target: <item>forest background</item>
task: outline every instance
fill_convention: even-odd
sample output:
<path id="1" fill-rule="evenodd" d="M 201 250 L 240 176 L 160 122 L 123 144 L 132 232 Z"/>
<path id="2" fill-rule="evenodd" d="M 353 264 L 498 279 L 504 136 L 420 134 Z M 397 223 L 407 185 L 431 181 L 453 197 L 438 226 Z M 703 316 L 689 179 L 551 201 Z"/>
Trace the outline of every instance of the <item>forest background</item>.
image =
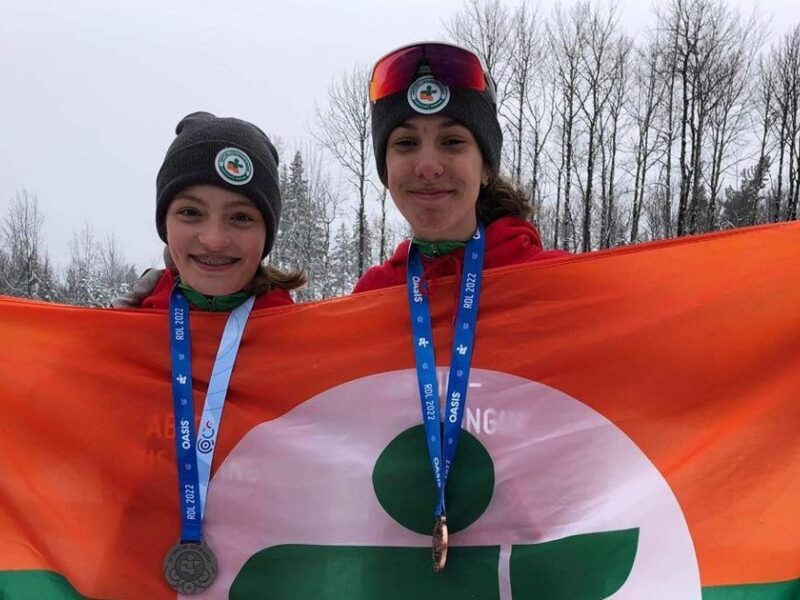
<path id="1" fill-rule="evenodd" d="M 526 192 L 546 247 L 582 252 L 751 225 L 797 219 L 800 196 L 800 23 L 793 23 L 779 36 L 773 35 L 770 16 L 755 10 L 749 13 L 725 0 L 670 0 L 654 6 L 648 26 L 632 34 L 622 26 L 618 7 L 584 2 L 555 6 L 545 11 L 527 2 L 511 4 L 494 0 L 468 0 L 442 22 L 442 37 L 477 51 L 497 85 L 504 138 L 503 174 Z M 297 294 L 300 300 L 314 300 L 348 293 L 365 268 L 385 259 L 408 231 L 376 176 L 372 157 L 367 89 L 369 66 L 352 64 L 332 80 L 309 120 L 310 142 L 292 150 L 278 135 L 283 209 L 278 241 L 269 259 L 277 265 L 305 268 L 310 284 Z M 127 289 L 145 266 L 158 266 L 152 257 L 127 257 L 114 232 L 98 233 L 89 220 L 71 236 L 68 255 L 53 261 L 44 235 L 46 218 L 33 180 L 0 201 L 0 294 L 89 306 L 104 306 Z"/>

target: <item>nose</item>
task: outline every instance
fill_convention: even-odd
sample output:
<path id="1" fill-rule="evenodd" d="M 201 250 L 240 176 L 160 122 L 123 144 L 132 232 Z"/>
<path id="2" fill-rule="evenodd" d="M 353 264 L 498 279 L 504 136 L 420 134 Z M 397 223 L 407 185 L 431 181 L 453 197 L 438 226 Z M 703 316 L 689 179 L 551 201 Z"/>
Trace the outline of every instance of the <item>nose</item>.
<path id="1" fill-rule="evenodd" d="M 230 235 L 225 223 L 216 219 L 211 219 L 206 224 L 198 236 L 198 240 L 203 246 L 209 250 L 219 251 L 227 247 L 230 243 Z"/>
<path id="2" fill-rule="evenodd" d="M 417 154 L 417 158 L 414 171 L 416 176 L 422 179 L 435 179 L 439 177 L 443 174 L 444 166 L 439 154 L 434 147 L 423 145 Z"/>

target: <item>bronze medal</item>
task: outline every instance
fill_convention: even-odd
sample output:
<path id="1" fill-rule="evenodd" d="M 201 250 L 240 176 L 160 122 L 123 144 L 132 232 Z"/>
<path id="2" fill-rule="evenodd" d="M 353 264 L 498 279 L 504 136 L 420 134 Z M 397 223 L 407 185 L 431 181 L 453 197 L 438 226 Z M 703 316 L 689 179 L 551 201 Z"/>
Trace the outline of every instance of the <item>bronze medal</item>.
<path id="1" fill-rule="evenodd" d="M 170 549 L 165 556 L 163 567 L 163 573 L 168 584 L 179 593 L 189 595 L 201 592 L 209 588 L 216 577 L 218 567 L 216 558 L 211 550 L 204 542 L 192 543 L 185 543 L 179 542 Z"/>
<path id="2" fill-rule="evenodd" d="M 448 548 L 448 529 L 445 515 L 441 515 L 436 521 L 433 532 L 432 547 L 433 571 L 438 573 L 444 570 L 446 564 Z"/>

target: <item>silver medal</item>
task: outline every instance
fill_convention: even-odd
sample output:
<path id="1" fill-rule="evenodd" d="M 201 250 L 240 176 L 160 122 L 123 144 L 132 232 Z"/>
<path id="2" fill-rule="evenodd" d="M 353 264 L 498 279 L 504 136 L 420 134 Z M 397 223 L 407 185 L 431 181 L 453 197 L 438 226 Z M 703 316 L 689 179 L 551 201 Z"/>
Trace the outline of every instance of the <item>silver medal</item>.
<path id="1" fill-rule="evenodd" d="M 213 582 L 217 574 L 218 567 L 216 558 L 211 550 L 204 542 L 194 543 L 183 543 L 179 542 L 170 549 L 165 556 L 163 567 L 163 573 L 168 584 L 179 593 L 188 595 L 198 593 L 208 589 Z"/>

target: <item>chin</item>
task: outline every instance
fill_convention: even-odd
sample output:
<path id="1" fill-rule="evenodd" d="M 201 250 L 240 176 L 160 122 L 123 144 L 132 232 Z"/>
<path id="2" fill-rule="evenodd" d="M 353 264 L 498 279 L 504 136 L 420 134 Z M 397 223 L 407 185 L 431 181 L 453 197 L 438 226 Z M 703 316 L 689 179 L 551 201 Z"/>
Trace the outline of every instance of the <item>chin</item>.
<path id="1" fill-rule="evenodd" d="M 412 231 L 417 238 L 427 241 L 448 241 L 454 239 L 449 229 L 445 226 L 441 227 L 433 226 L 424 226 L 417 229 L 412 228 Z"/>
<path id="2" fill-rule="evenodd" d="M 215 281 L 198 281 L 194 282 L 190 280 L 185 280 L 185 283 L 194 290 L 206 296 L 224 296 L 236 293 L 242 290 L 245 284 L 239 285 L 239 281 L 230 283 Z"/>

